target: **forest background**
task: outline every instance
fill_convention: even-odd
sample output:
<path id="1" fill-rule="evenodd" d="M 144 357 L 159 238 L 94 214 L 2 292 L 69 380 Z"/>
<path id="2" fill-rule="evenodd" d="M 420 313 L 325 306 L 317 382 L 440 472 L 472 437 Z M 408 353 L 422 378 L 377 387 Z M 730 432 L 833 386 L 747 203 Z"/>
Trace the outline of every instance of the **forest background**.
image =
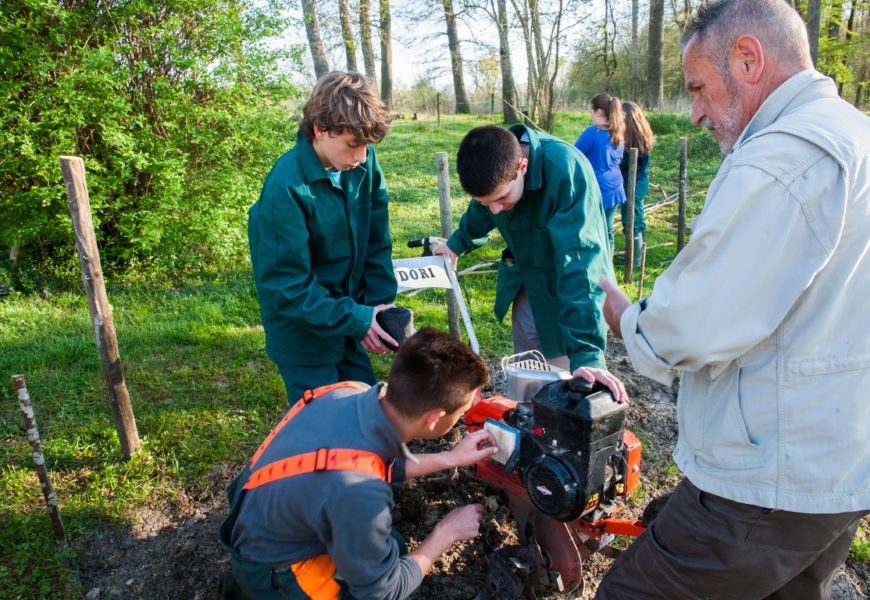
<path id="1" fill-rule="evenodd" d="M 589 123 L 587 101 L 601 90 L 645 105 L 657 137 L 649 202 L 663 207 L 651 215 L 647 288 L 674 255 L 675 199 L 680 136 L 689 137 L 689 217 L 698 213 L 720 157 L 715 139 L 688 123 L 676 35 L 698 0 L 542 0 L 412 1 L 327 0 L 318 3 L 262 0 L 3 0 L 0 7 L 0 397 L 0 587 L 8 597 L 70 596 L 87 592 L 75 578 L 77 545 L 107 524 L 128 524 L 134 511 L 199 487 L 220 464 L 227 474 L 256 446 L 287 405 L 277 372 L 265 356 L 247 249 L 246 214 L 275 158 L 293 145 L 300 107 L 318 74 L 332 68 L 369 73 L 395 117 L 393 131 L 378 150 L 391 194 L 391 224 L 397 256 L 411 256 L 403 241 L 439 231 L 434 153 L 445 150 L 452 157 L 463 134 L 474 125 L 525 118 L 570 142 Z M 58 156 L 79 155 L 85 160 L 93 216 L 143 447 L 131 462 L 120 459 L 94 350 Z M 870 0 L 815 0 L 796 3 L 810 30 L 818 68 L 833 77 L 847 100 L 866 110 L 870 30 Z M 26 372 L 73 547 L 59 552 L 54 546 L 8 376 Z M 491 316 L 494 276 L 468 277 L 467 289 L 479 337 L 491 363 L 510 350 L 509 334 Z M 408 301 L 422 323 L 444 325 L 443 297 L 428 292 Z M 391 56 L 425 48 L 421 69 L 409 84 L 393 71 Z M 863 528 L 852 558 L 870 560 L 870 544 Z M 454 220 L 467 202 L 453 175 Z M 497 243 L 460 264 L 499 257 Z M 376 368 L 383 377 L 389 364 L 379 359 Z"/>
<path id="2" fill-rule="evenodd" d="M 77 281 L 77 266 L 69 241 L 70 224 L 57 156 L 83 156 L 90 178 L 92 207 L 104 264 L 115 280 L 184 282 L 189 276 L 246 262 L 245 215 L 271 163 L 292 144 L 300 104 L 315 78 L 328 69 L 360 69 L 377 81 L 383 98 L 395 114 L 433 121 L 438 113 L 498 113 L 506 123 L 519 120 L 518 109 L 543 129 L 552 131 L 559 111 L 584 110 L 591 96 L 601 91 L 639 101 L 652 111 L 688 107 L 681 83 L 678 31 L 698 4 L 697 0 L 498 0 L 357 1 L 217 0 L 5 0 L 0 7 L 0 271 L 7 284 L 26 292 Z M 844 96 L 863 108 L 868 102 L 870 7 L 869 0 L 805 0 L 796 5 L 808 21 L 819 70 L 834 76 Z M 394 86 L 392 55 L 410 53 L 418 46 L 427 48 L 421 67 L 426 69 L 410 86 Z M 394 52 L 393 35 L 402 43 Z"/>

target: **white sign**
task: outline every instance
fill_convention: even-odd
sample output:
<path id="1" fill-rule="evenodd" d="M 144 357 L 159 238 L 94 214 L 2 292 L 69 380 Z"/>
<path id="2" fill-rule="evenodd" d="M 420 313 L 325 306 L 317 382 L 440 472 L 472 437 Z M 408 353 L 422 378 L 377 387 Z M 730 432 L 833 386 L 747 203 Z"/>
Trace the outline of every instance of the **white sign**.
<path id="1" fill-rule="evenodd" d="M 425 288 L 435 288 L 452 289 L 451 281 L 445 267 L 445 262 L 442 256 L 430 256 L 413 258 L 392 260 L 399 293 L 411 290 Z"/>
<path id="2" fill-rule="evenodd" d="M 394 273 L 397 281 L 397 293 L 426 288 L 441 288 L 451 290 L 463 320 L 469 339 L 469 343 L 474 352 L 480 353 L 479 344 L 455 273 L 449 259 L 446 255 L 420 257 L 393 260 Z"/>

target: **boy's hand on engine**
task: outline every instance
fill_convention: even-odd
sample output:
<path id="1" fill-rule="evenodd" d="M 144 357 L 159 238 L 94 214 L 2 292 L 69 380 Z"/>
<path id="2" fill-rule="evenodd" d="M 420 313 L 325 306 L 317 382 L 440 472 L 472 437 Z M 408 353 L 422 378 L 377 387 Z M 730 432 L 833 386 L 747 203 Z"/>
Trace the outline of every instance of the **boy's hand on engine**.
<path id="1" fill-rule="evenodd" d="M 572 373 L 573 377 L 579 377 L 592 383 L 599 382 L 610 390 L 617 402 L 624 403 L 628 403 L 628 396 L 623 382 L 610 372 L 606 370 L 590 367 L 580 367 Z"/>
<path id="2" fill-rule="evenodd" d="M 468 434 L 452 449 L 448 452 L 451 463 L 458 467 L 466 466 L 493 455 L 498 452 L 495 439 L 488 431 L 482 429 Z"/>

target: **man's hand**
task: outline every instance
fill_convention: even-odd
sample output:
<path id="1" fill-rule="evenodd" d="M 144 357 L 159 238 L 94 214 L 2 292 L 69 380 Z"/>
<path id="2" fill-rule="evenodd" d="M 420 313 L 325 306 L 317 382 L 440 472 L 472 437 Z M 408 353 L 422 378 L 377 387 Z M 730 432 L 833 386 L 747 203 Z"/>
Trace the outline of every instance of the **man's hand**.
<path id="1" fill-rule="evenodd" d="M 480 524 L 483 517 L 483 506 L 479 504 L 471 504 L 453 510 L 442 520 L 435 527 L 431 534 L 407 555 L 419 565 L 421 571 L 425 576 L 437 558 L 455 542 L 473 539 L 479 534 Z"/>
<path id="2" fill-rule="evenodd" d="M 451 540 L 451 544 L 457 541 L 463 541 L 472 539 L 479 534 L 480 523 L 483 517 L 483 506 L 480 504 L 471 504 L 452 510 L 436 527 L 438 535 L 442 535 L 447 539 Z"/>
<path id="3" fill-rule="evenodd" d="M 445 255 L 449 257 L 451 263 L 454 270 L 455 271 L 457 267 L 458 260 L 458 256 L 448 247 L 444 238 L 438 238 L 439 245 L 435 246 L 432 250 L 433 255 Z"/>
<path id="4" fill-rule="evenodd" d="M 616 401 L 622 403 L 628 403 L 628 396 L 624 384 L 614 375 L 607 370 L 590 367 L 580 367 L 573 372 L 572 375 L 586 380 L 590 382 L 599 382 L 609 389 L 612 393 Z"/>
<path id="5" fill-rule="evenodd" d="M 362 346 L 368 351 L 372 352 L 387 353 L 393 352 L 382 343 L 381 338 L 394 345 L 399 345 L 390 335 L 385 332 L 377 322 L 377 314 L 393 306 L 392 304 L 383 304 L 375 307 L 373 312 L 372 319 L 369 330 L 361 341 Z"/>
<path id="6" fill-rule="evenodd" d="M 604 317 L 615 336 L 622 338 L 620 321 L 623 313 L 632 303 L 626 294 L 621 291 L 615 284 L 606 278 L 603 278 L 598 282 L 607 295 L 603 309 Z"/>
<path id="7" fill-rule="evenodd" d="M 481 429 L 467 435 L 447 453 L 450 463 L 457 467 L 461 467 L 475 463 L 498 452 L 495 439 L 488 431 Z"/>

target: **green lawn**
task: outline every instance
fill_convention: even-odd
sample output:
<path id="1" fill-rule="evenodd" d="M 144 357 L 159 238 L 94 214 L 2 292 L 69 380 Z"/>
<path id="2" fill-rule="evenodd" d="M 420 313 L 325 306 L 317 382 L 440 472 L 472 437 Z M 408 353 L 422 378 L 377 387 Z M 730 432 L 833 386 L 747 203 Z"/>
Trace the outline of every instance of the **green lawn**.
<path id="1" fill-rule="evenodd" d="M 85 301 L 80 290 L 44 296 L 12 294 L 0 300 L 0 488 L 0 585 L 3 597 L 69 596 L 79 594 L 66 569 L 70 552 L 56 551 L 10 380 L 11 374 L 25 373 L 67 532 L 73 539 L 99 524 L 125 524 L 136 507 L 172 498 L 179 485 L 201 481 L 215 464 L 239 462 L 249 455 L 286 408 L 283 385 L 274 365 L 266 358 L 255 293 L 246 264 L 238 272 L 215 275 L 180 288 L 156 289 L 112 284 L 112 273 L 106 273 L 125 373 L 143 447 L 130 462 L 122 462 L 103 383 Z M 391 221 L 396 257 L 413 256 L 418 252 L 405 247 L 406 240 L 439 233 L 435 152 L 447 151 L 452 160 L 461 137 L 470 127 L 489 122 L 488 117 L 442 117 L 442 125 L 399 122 L 377 151 L 391 194 Z M 678 136 L 690 135 L 689 216 L 699 212 L 706 188 L 718 164 L 718 148 L 710 136 L 674 115 L 657 115 L 653 120 L 660 139 L 653 155 L 651 182 L 671 195 L 677 191 Z M 509 327 L 496 323 L 492 314 L 495 275 L 474 275 L 465 279 L 478 337 L 486 355 L 498 358 L 510 351 Z M 650 213 L 648 286 L 674 256 L 677 204 Z M 398 302 L 415 310 L 417 323 L 446 327 L 443 293 L 431 291 Z M 587 115 L 562 115 L 554 133 L 572 142 L 589 122 Z M 495 240 L 485 248 L 460 262 L 460 268 L 499 256 L 502 246 Z M 467 203 L 454 176 L 452 191 L 456 223 Z M 380 375 L 385 376 L 389 361 L 380 358 L 375 362 Z M 650 201 L 660 201 L 662 194 L 652 189 Z M 622 237 L 617 235 L 617 252 L 621 252 Z"/>

